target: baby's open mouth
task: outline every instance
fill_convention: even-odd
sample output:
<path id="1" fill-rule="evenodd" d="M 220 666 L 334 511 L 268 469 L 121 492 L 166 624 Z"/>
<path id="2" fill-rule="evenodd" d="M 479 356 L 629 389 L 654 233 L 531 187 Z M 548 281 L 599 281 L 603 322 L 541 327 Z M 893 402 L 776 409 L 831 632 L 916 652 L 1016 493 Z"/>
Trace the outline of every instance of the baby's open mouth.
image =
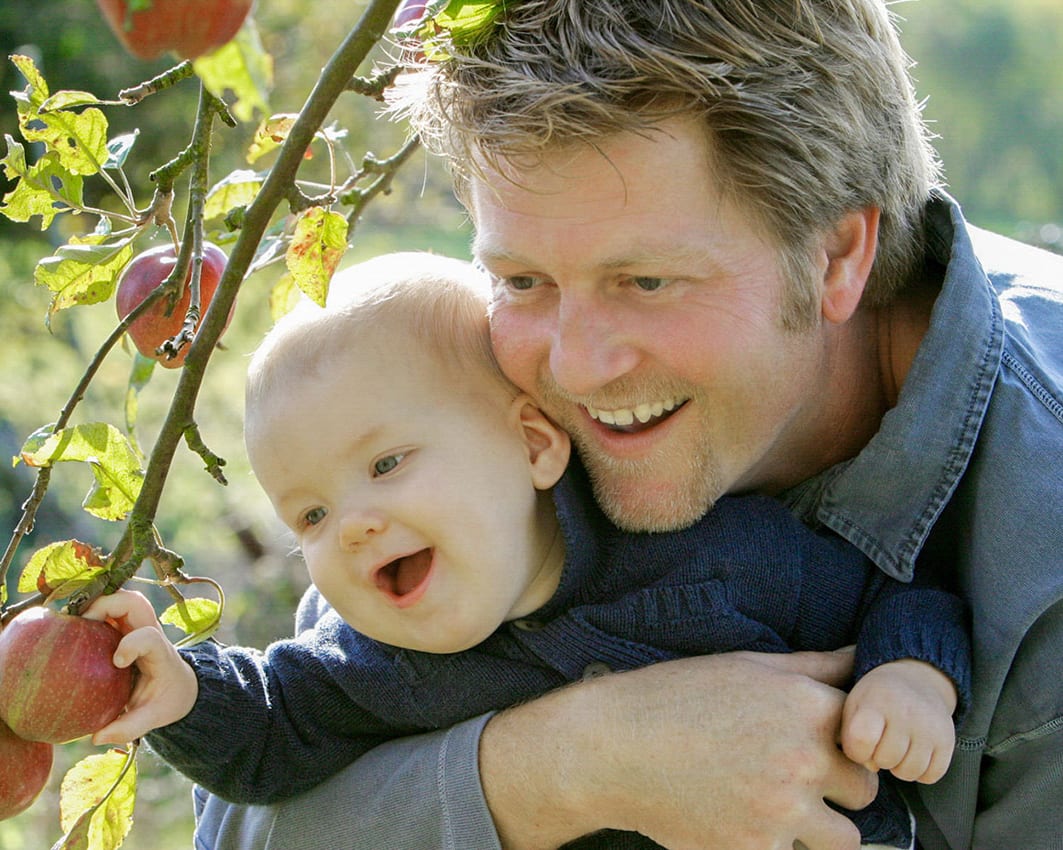
<path id="1" fill-rule="evenodd" d="M 374 580 L 378 588 L 398 599 L 406 596 L 421 586 L 427 577 L 431 568 L 434 550 L 426 548 L 414 553 L 396 559 L 379 568 L 374 575 Z"/>

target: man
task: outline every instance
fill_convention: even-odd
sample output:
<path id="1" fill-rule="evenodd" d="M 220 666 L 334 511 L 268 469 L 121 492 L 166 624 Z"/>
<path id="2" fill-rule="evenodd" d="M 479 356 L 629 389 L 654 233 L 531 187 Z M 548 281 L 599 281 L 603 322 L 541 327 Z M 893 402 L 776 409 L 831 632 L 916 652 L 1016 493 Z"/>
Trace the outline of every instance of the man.
<path id="1" fill-rule="evenodd" d="M 664 529 L 689 524 L 725 492 L 761 491 L 783 497 L 802 518 L 842 533 L 893 576 L 909 581 L 923 559 L 950 564 L 949 579 L 970 604 L 975 656 L 974 697 L 947 777 L 909 794 L 923 848 L 1058 848 L 1063 829 L 1063 311 L 1063 260 L 968 227 L 955 203 L 943 193 L 898 42 L 881 0 L 735 0 L 717 5 L 691 0 L 511 0 L 499 20 L 426 72 L 427 90 L 408 107 L 421 134 L 447 155 L 477 231 L 475 253 L 494 280 L 493 339 L 503 369 L 570 432 L 594 479 L 596 500 L 624 528 Z M 875 779 L 834 747 L 846 672 L 844 655 L 692 659 L 595 679 L 494 717 L 378 749 L 331 782 L 279 810 L 240 810 L 209 801 L 199 829 L 202 847 L 334 847 L 552 848 L 602 827 L 640 830 L 670 848 L 856 848 L 856 830 L 826 803 L 858 809 L 872 797 Z"/>

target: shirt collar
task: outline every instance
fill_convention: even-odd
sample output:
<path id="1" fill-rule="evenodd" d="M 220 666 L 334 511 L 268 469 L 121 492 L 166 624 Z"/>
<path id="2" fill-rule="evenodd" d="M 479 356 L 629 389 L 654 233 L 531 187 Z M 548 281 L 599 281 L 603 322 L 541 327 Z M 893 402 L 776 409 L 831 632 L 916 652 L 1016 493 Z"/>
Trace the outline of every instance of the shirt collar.
<path id="1" fill-rule="evenodd" d="M 1003 325 L 999 307 L 985 273 L 974 254 L 970 236 L 957 203 L 943 193 L 936 194 L 927 209 L 926 224 L 928 250 L 947 265 L 942 288 L 933 308 L 930 326 L 918 350 L 895 405 L 884 417 L 877 433 L 856 458 L 832 468 L 788 494 L 787 499 L 798 513 L 808 513 L 858 546 L 888 574 L 905 582 L 911 579 L 915 561 L 929 533 L 955 489 L 970 460 L 1000 362 L 1003 340 Z"/>

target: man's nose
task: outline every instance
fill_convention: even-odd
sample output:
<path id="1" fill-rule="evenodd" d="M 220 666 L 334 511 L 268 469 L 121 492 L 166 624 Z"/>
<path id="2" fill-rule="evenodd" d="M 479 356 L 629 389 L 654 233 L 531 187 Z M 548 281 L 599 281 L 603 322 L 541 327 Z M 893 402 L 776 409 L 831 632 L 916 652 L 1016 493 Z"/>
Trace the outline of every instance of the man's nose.
<path id="1" fill-rule="evenodd" d="M 638 353 L 616 315 L 603 300 L 585 296 L 563 296 L 558 311 L 557 326 L 552 340 L 549 363 L 554 379 L 567 392 L 576 396 L 588 396 L 634 369 L 638 359 Z"/>
<path id="2" fill-rule="evenodd" d="M 344 510 L 339 523 L 339 537 L 340 546 L 344 549 L 351 549 L 367 542 L 372 538 L 385 530 L 387 526 L 387 521 L 383 514 L 377 511 L 361 507 L 349 507 Z"/>

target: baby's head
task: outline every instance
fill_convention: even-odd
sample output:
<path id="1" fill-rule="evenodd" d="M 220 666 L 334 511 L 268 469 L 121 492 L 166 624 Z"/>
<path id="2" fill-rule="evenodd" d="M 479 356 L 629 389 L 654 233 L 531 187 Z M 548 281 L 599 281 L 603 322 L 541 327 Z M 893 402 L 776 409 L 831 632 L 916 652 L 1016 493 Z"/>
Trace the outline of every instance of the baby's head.
<path id="1" fill-rule="evenodd" d="M 562 557 L 552 505 L 543 495 L 559 478 L 570 456 L 568 438 L 501 374 L 491 352 L 487 315 L 488 281 L 470 263 L 428 254 L 400 253 L 372 259 L 335 276 L 325 309 L 305 302 L 275 324 L 253 357 L 247 381 L 245 439 L 253 470 L 283 521 L 295 532 L 313 581 L 336 610 L 354 627 L 380 641 L 427 651 L 457 652 L 482 640 L 505 620 L 524 615 L 545 602 L 556 586 Z"/>
<path id="2" fill-rule="evenodd" d="M 306 299 L 276 323 L 256 351 L 248 371 L 246 402 L 248 424 L 253 428 L 256 411 L 276 393 L 279 385 L 293 380 L 335 378 L 339 358 L 383 341 L 385 345 L 376 366 L 381 370 L 414 368 L 418 365 L 433 365 L 452 374 L 455 382 L 468 383 L 484 394 L 512 400 L 519 392 L 500 372 L 491 349 L 486 309 L 490 295 L 489 282 L 470 262 L 421 252 L 403 252 L 379 256 L 342 271 L 334 278 L 324 310 Z"/>

